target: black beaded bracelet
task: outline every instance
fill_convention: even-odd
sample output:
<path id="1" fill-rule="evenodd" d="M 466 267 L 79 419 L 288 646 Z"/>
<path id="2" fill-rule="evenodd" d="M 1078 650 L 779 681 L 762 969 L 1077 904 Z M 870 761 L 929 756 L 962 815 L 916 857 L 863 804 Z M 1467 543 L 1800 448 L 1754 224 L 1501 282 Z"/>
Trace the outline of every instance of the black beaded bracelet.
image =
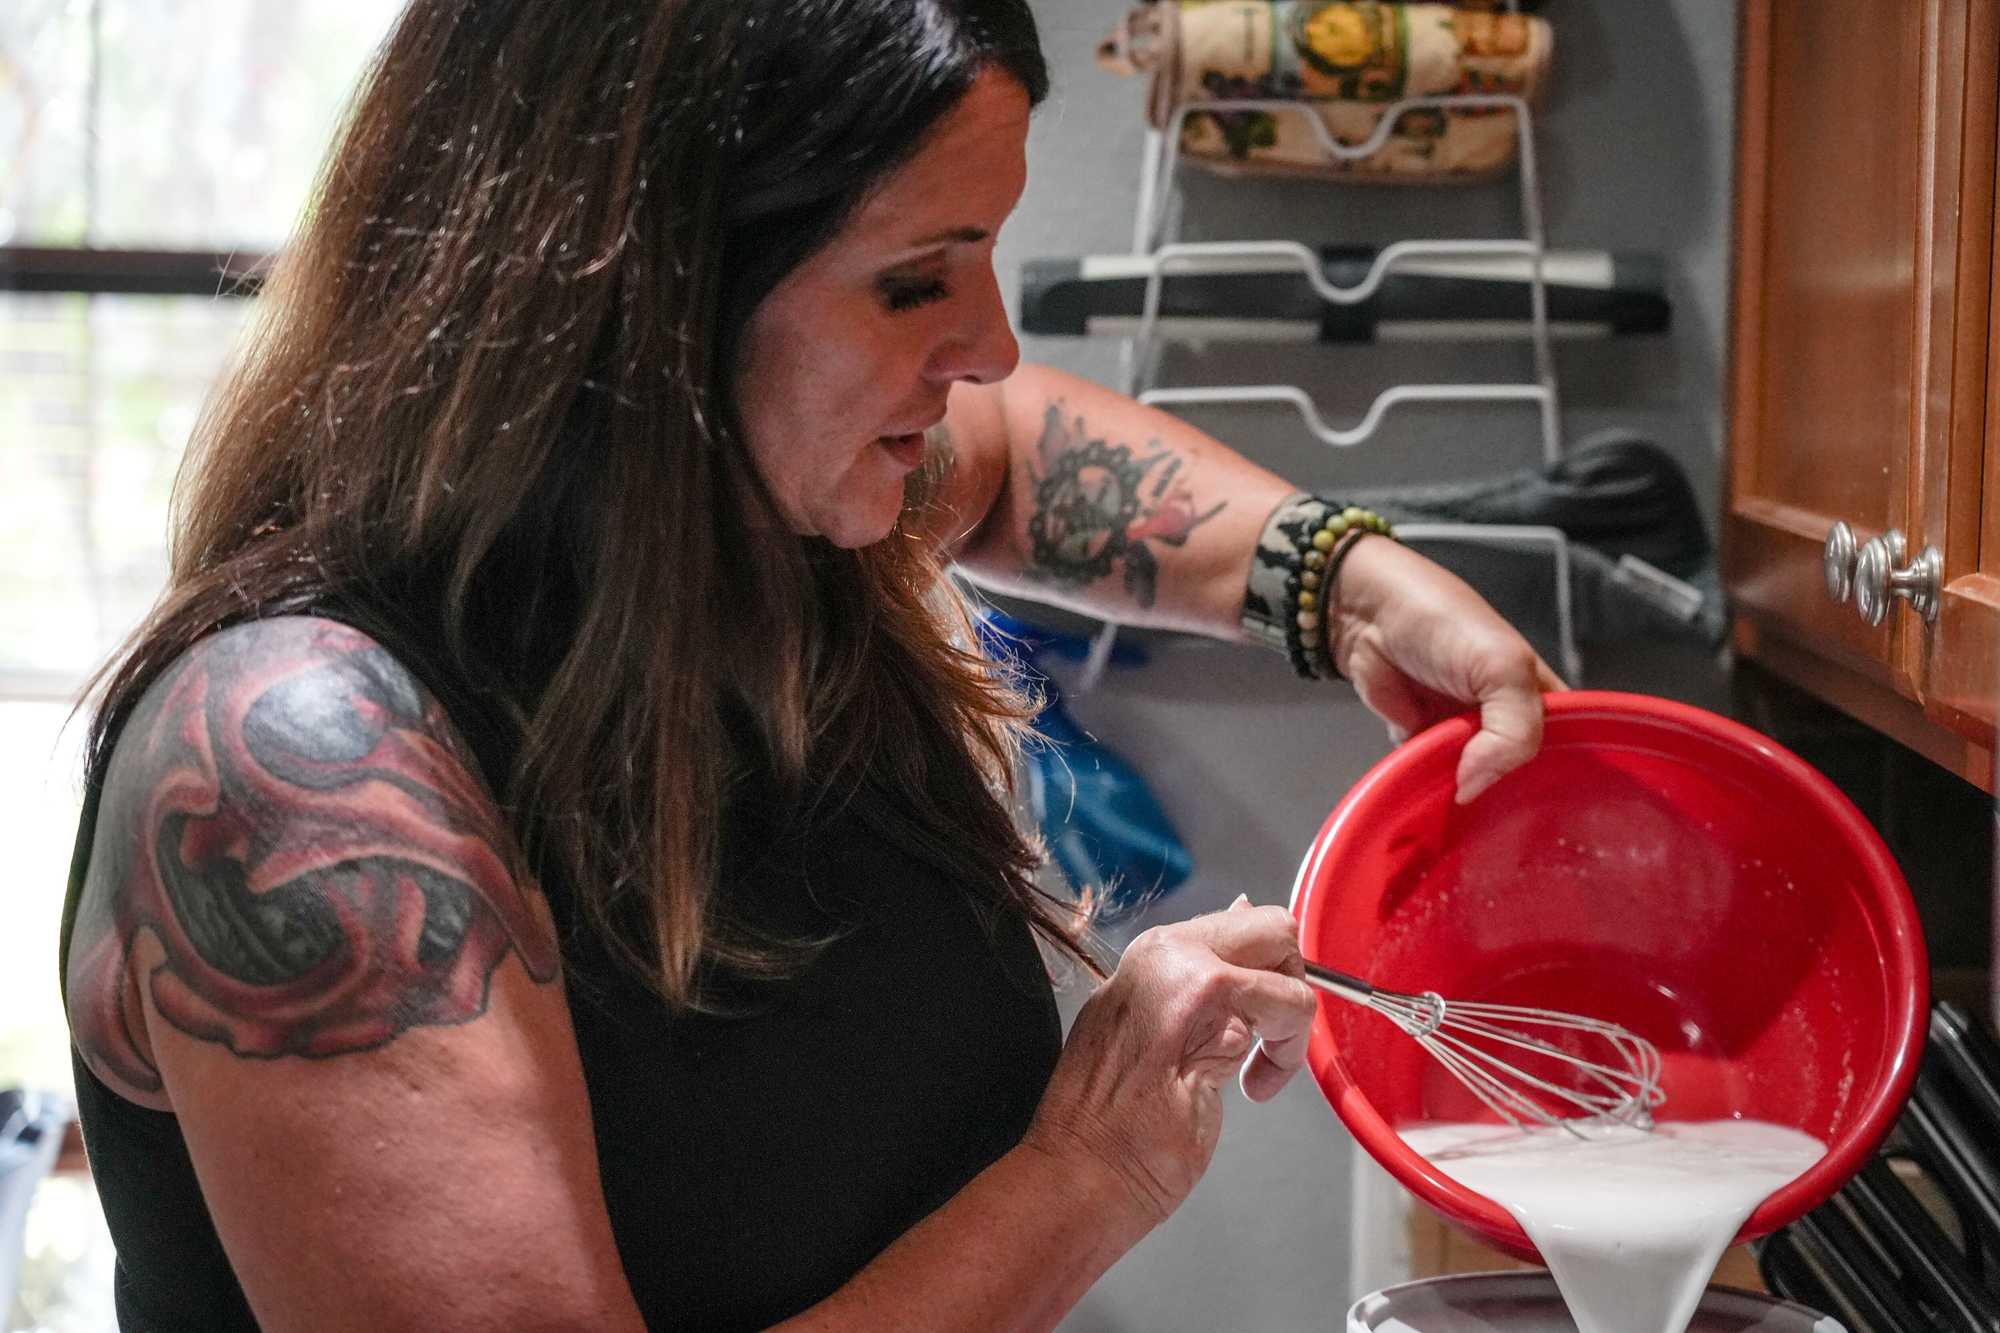
<path id="1" fill-rule="evenodd" d="M 1349 530 L 1329 555 L 1322 573 L 1323 586 L 1330 590 L 1335 587 L 1340 567 L 1353 549 L 1365 537 L 1373 535 L 1393 536 L 1384 523 L 1381 528 L 1363 527 Z M 1312 661 L 1318 672 L 1318 678 L 1347 679 L 1333 659 L 1333 647 L 1328 630 L 1323 630 L 1314 636 L 1315 652 Z"/>
<path id="2" fill-rule="evenodd" d="M 1331 606 L 1339 566 L 1362 535 L 1389 533 L 1389 524 L 1373 512 L 1352 505 L 1337 511 L 1330 509 L 1319 526 L 1305 537 L 1299 547 L 1299 569 L 1287 582 L 1288 639 L 1297 645 L 1293 666 L 1305 679 L 1341 678 L 1333 663 L 1324 626 L 1324 611 Z"/>
<path id="3" fill-rule="evenodd" d="M 1267 521 L 1254 556 L 1244 603 L 1243 626 L 1250 636 L 1285 652 L 1299 676 L 1310 679 L 1339 678 L 1326 640 L 1324 616 L 1331 604 L 1337 570 L 1354 541 L 1365 534 L 1394 535 L 1389 523 L 1373 512 L 1356 506 L 1340 506 L 1320 498 L 1299 493 L 1277 507 Z"/>

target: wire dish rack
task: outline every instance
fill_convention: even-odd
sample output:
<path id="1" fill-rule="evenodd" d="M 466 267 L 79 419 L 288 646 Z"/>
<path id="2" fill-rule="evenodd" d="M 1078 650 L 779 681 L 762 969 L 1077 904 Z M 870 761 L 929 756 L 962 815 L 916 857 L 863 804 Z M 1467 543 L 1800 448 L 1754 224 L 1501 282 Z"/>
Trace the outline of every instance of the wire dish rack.
<path id="1" fill-rule="evenodd" d="M 1122 389 L 1143 404 L 1165 408 L 1264 405 L 1290 409 L 1306 433 L 1337 451 L 1369 444 L 1392 412 L 1413 404 L 1478 403 L 1530 407 L 1537 413 L 1542 461 L 1551 465 L 1563 456 L 1560 400 L 1552 350 L 1540 182 L 1531 108 L 1521 96 L 1481 93 L 1417 96 L 1387 104 L 1372 134 L 1356 144 L 1342 144 L 1306 104 L 1286 99 L 1234 99 L 1184 103 L 1173 110 L 1164 127 L 1148 129 L 1142 154 L 1140 192 L 1133 228 L 1133 254 L 1141 263 L 1146 286 L 1140 319 L 1120 350 Z M 1159 385 L 1160 319 L 1165 285 L 1178 276 L 1240 271 L 1247 263 L 1265 271 L 1295 267 L 1325 302 L 1346 306 L 1368 301 L 1391 274 L 1440 260 L 1470 260 L 1525 265 L 1530 307 L 1531 378 L 1512 382 L 1395 384 L 1383 389 L 1352 425 L 1331 424 L 1307 389 L 1295 384 Z M 1415 112 L 1500 111 L 1516 119 L 1521 234 L 1510 239 L 1404 239 L 1381 248 L 1363 279 L 1345 286 L 1327 280 L 1317 252 L 1292 238 L 1187 243 L 1178 239 L 1177 193 L 1183 128 L 1192 114 L 1258 112 L 1295 117 L 1305 125 L 1330 162 L 1350 162 L 1381 150 L 1401 117 Z M 1567 535 L 1554 526 L 1432 522 L 1398 525 L 1398 535 L 1413 543 L 1464 543 L 1549 552 L 1555 583 L 1553 602 L 1560 668 L 1571 680 L 1579 676 Z M 1107 621 L 1098 632 L 1074 690 L 1089 690 L 1102 678 L 1119 627 Z"/>

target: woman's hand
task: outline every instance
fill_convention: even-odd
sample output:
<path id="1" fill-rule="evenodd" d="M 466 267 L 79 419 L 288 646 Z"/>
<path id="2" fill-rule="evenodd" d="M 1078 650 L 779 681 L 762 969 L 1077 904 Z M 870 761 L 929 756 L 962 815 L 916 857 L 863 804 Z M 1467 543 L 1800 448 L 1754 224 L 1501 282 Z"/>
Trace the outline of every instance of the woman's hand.
<path id="1" fill-rule="evenodd" d="M 1221 1116 L 1220 1086 L 1241 1068 L 1245 1093 L 1259 1103 L 1273 1097 L 1303 1062 L 1317 1001 L 1304 975 L 1293 919 L 1280 907 L 1252 907 L 1241 897 L 1231 909 L 1143 932 L 1127 949 L 1114 975 L 1081 1009 L 1024 1145 L 1042 1149 L 1092 1174 L 1107 1171 L 1130 1192 L 1144 1230 L 1173 1212 L 1203 1174 L 1218 1142 Z M 1247 1068 L 1242 1063 L 1261 1036 L 1262 1047 Z"/>
<path id="2" fill-rule="evenodd" d="M 1482 729 L 1465 747 L 1456 774 L 1458 802 L 1468 803 L 1506 773 L 1532 757 L 1540 744 L 1543 714 L 1541 694 L 1566 687 L 1520 635 L 1466 583 L 1417 553 L 1392 541 L 1364 536 L 1341 564 L 1328 634 L 1335 665 L 1354 684 L 1363 703 L 1386 721 L 1396 742 L 1432 724 L 1477 705 Z"/>

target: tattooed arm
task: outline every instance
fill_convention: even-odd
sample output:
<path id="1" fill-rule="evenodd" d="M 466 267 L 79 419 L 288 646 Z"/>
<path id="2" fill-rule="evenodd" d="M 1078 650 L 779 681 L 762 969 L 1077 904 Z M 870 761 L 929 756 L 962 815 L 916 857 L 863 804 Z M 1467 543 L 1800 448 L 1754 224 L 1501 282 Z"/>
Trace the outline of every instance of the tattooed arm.
<path id="1" fill-rule="evenodd" d="M 1265 519 L 1296 488 L 1179 420 L 1060 371 L 1028 365 L 992 386 L 958 385 L 944 427 L 955 456 L 937 529 L 962 567 L 992 587 L 1124 622 L 1174 628 L 1236 640 L 1252 553 Z M 1334 662 L 1397 739 L 1473 705 L 1482 710 L 1482 732 L 1466 747 L 1458 772 L 1458 798 L 1469 800 L 1536 751 L 1542 731 L 1541 692 L 1563 686 L 1525 640 L 1463 581 L 1400 543 L 1364 540 L 1343 564 L 1325 626 Z"/>
<path id="2" fill-rule="evenodd" d="M 1253 545 L 1267 515 L 1294 488 L 1186 423 L 1081 379 L 1047 367 L 1025 365 L 997 386 L 956 386 L 944 427 L 955 455 L 951 510 L 966 517 L 953 550 L 961 566 L 988 586 L 1115 619 L 1236 639 Z"/>
<path id="3" fill-rule="evenodd" d="M 93 1072 L 124 1098 L 177 1115 L 211 1213 L 257 1317 L 266 1329 L 428 1326 L 444 1308 L 457 1326 L 637 1328 L 640 1322 L 616 1254 L 599 1182 L 588 1104 L 563 992 L 549 911 L 438 704 L 371 639 L 330 621 L 287 617 L 228 630 L 198 644 L 148 692 L 124 728 L 107 774 L 90 871 L 68 955 L 68 993 L 75 1044 Z"/>

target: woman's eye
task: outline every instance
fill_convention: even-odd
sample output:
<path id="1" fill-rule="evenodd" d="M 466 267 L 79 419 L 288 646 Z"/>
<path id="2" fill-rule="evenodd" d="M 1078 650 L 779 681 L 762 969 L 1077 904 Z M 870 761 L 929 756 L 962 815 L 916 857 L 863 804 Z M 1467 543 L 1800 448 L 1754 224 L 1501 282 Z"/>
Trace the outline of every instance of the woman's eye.
<path id="1" fill-rule="evenodd" d="M 943 281 L 935 279 L 922 280 L 899 280 L 882 283 L 882 292 L 884 303 L 890 312 L 902 312 L 941 300 L 949 293 Z"/>

